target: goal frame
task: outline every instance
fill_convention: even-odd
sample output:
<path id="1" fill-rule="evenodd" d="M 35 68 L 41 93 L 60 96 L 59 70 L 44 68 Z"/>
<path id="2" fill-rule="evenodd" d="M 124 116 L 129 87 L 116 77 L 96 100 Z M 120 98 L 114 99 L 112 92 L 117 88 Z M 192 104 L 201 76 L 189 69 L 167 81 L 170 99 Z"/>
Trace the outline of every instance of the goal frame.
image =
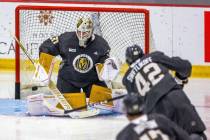
<path id="1" fill-rule="evenodd" d="M 99 4 L 91 5 L 91 6 L 87 4 L 80 4 L 80 6 L 70 5 L 62 6 L 64 5 L 58 6 L 50 6 L 52 5 L 46 6 L 42 6 L 36 5 L 38 6 L 32 5 L 20 5 L 16 7 L 15 12 L 15 35 L 19 41 L 20 37 L 20 11 L 23 10 L 50 10 L 69 11 L 86 11 L 93 12 L 97 11 L 102 12 L 117 12 L 136 13 L 144 13 L 145 15 L 145 21 L 144 19 L 145 25 L 145 53 L 148 53 L 149 51 L 149 38 L 150 34 L 149 27 L 149 12 L 148 10 L 136 7 L 134 7 L 134 8 L 123 5 L 113 5 L 113 7 L 104 7 Z M 16 41 L 15 46 L 15 90 L 15 99 L 20 99 L 20 86 L 21 82 L 20 75 L 20 48 L 18 43 Z"/>

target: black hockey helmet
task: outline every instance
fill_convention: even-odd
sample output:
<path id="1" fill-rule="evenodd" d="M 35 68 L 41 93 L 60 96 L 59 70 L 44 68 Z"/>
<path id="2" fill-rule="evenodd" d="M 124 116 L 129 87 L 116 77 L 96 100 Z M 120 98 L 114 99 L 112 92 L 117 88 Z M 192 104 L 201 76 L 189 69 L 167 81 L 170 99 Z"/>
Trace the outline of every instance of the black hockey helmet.
<path id="1" fill-rule="evenodd" d="M 131 94 L 129 94 L 125 96 L 123 102 L 124 106 L 124 110 L 126 114 L 131 115 L 135 115 L 142 114 L 143 112 L 143 99 L 136 93 L 137 94 L 133 93 Z"/>
<path id="2" fill-rule="evenodd" d="M 139 58 L 141 58 L 144 54 L 144 53 L 140 46 L 139 46 L 135 44 L 136 45 L 134 45 L 127 47 L 125 55 L 126 59 L 126 61 L 128 64 L 129 65 L 130 65 L 134 62 Z"/>

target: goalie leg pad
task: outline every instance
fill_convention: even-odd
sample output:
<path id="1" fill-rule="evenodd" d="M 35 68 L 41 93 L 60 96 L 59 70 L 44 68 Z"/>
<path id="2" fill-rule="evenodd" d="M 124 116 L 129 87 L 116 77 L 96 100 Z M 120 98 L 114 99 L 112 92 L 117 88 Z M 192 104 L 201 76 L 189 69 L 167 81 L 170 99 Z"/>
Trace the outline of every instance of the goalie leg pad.
<path id="1" fill-rule="evenodd" d="M 27 97 L 27 110 L 30 115 L 52 115 L 61 116 L 65 115 L 63 114 L 63 110 L 56 108 L 56 106 L 58 103 L 58 101 L 53 97 L 55 96 L 49 95 L 45 95 L 41 93 L 41 94 L 32 95 Z"/>
<path id="2" fill-rule="evenodd" d="M 92 85 L 90 96 L 89 101 L 89 103 L 94 103 L 102 101 L 109 99 L 113 98 L 112 97 L 112 93 L 111 89 L 104 87 L 96 85 Z M 113 106 L 113 102 L 107 102 L 109 103 L 105 104 L 106 105 Z"/>
<path id="3" fill-rule="evenodd" d="M 82 93 L 67 93 L 63 94 L 68 103 L 72 106 L 73 110 L 75 108 L 80 108 L 78 107 L 85 106 L 86 104 L 86 96 L 84 92 L 80 92 Z M 63 109 L 60 103 L 55 107 Z"/>

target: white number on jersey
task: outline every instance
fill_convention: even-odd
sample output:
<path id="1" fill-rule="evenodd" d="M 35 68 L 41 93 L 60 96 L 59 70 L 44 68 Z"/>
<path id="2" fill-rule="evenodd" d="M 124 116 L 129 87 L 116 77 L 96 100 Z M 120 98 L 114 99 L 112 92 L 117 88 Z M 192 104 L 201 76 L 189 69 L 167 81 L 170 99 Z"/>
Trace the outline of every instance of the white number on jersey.
<path id="1" fill-rule="evenodd" d="M 150 85 L 154 86 L 163 79 L 164 75 L 161 72 L 161 70 L 159 66 L 155 63 L 150 63 L 144 67 L 143 70 L 144 74 L 147 75 L 148 75 L 148 81 L 144 78 L 140 72 L 138 73 L 137 74 L 135 78 L 135 83 L 137 87 L 138 91 L 139 92 L 141 96 L 145 96 L 145 95 L 150 89 Z"/>
<path id="2" fill-rule="evenodd" d="M 140 140 L 158 140 L 156 139 L 161 138 L 161 140 L 169 140 L 169 137 L 163 133 L 159 130 L 149 130 L 148 132 L 142 135 L 139 139 Z"/>

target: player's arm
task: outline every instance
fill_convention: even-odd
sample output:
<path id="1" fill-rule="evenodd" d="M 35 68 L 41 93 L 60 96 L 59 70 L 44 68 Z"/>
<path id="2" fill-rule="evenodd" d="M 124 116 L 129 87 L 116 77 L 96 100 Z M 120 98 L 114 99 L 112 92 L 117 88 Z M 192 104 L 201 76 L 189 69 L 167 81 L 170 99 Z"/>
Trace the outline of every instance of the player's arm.
<path id="1" fill-rule="evenodd" d="M 185 60 L 179 57 L 169 57 L 165 55 L 163 54 L 165 53 L 159 52 L 154 52 L 153 55 L 153 61 L 155 61 L 165 66 L 169 69 L 175 71 L 175 77 L 178 83 L 179 84 L 183 85 L 183 84 L 187 83 L 188 80 L 187 80 L 191 75 L 192 67 L 191 63 L 187 60 Z"/>
<path id="2" fill-rule="evenodd" d="M 153 55 L 154 53 L 152 60 L 155 62 L 159 63 L 163 65 L 169 69 L 175 71 L 180 77 L 185 78 L 189 77 L 191 74 L 192 67 L 190 62 L 187 60 L 185 60 L 179 57 L 169 57 L 164 54 L 165 53 L 159 52 L 154 52 Z"/>
<path id="3" fill-rule="evenodd" d="M 55 37 L 52 37 L 46 40 L 40 45 L 39 50 L 39 54 L 41 53 L 45 53 L 55 56 L 59 54 L 60 54 L 59 47 L 59 37 L 57 36 L 53 36 Z"/>
<path id="4" fill-rule="evenodd" d="M 59 47 L 59 37 L 55 36 L 56 37 L 52 37 L 46 40 L 40 45 L 39 50 L 39 61 L 36 65 L 36 69 L 33 78 L 33 83 L 35 83 L 39 84 L 43 86 L 45 86 L 49 84 L 49 79 L 50 81 L 52 71 L 55 63 L 54 56 L 55 56 L 60 54 Z"/>
<path id="5" fill-rule="evenodd" d="M 99 80 L 103 81 L 103 79 L 101 77 L 101 73 L 104 66 L 104 64 L 105 60 L 109 58 L 109 55 L 110 49 L 107 49 L 99 59 L 99 62 L 95 64 L 95 66 Z"/>

